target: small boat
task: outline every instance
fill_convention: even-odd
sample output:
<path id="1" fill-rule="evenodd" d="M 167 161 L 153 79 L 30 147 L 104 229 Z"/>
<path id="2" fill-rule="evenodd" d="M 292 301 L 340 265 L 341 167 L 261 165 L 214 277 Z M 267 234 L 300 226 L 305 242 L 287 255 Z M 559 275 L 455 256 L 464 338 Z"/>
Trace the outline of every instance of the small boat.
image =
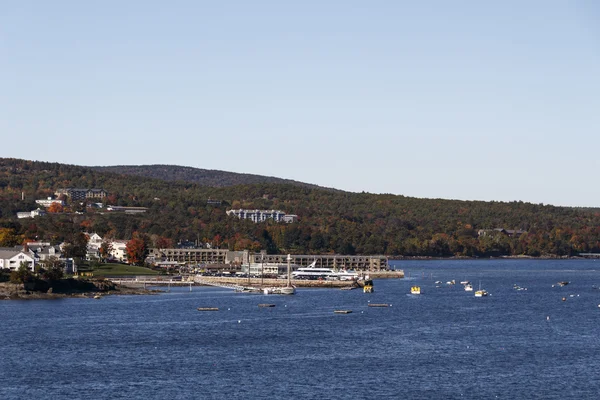
<path id="1" fill-rule="evenodd" d="M 562 287 L 563 286 L 565 286 L 569 284 L 569 282 L 567 281 L 560 281 L 562 282 L 558 282 L 558 285 Z"/>
<path id="2" fill-rule="evenodd" d="M 411 294 L 413 294 L 418 295 L 416 294 L 421 294 L 421 290 L 419 286 L 412 286 L 411 289 Z"/>
<path id="3" fill-rule="evenodd" d="M 371 280 L 365 280 L 363 288 L 364 293 L 373 293 L 374 289 L 373 288 L 373 281 Z"/>
<path id="4" fill-rule="evenodd" d="M 95 299 L 100 299 L 103 297 L 100 295 L 96 295 L 92 297 Z"/>
<path id="5" fill-rule="evenodd" d="M 268 308 L 277 306 L 274 304 L 270 304 L 262 303 L 257 305 L 259 306 L 257 307 L 264 307 Z"/>
<path id="6" fill-rule="evenodd" d="M 264 295 L 273 294 L 291 295 L 295 294 L 295 287 L 293 286 L 287 286 L 285 287 L 276 287 L 264 288 L 263 291 Z"/>
<path id="7" fill-rule="evenodd" d="M 479 289 L 476 291 L 475 292 L 474 296 L 477 297 L 483 297 L 488 295 L 488 292 L 486 290 L 482 289 L 481 288 L 481 281 L 479 284 Z"/>
<path id="8" fill-rule="evenodd" d="M 348 314 L 353 312 L 350 310 L 334 310 L 334 313 L 339 314 Z"/>
<path id="9" fill-rule="evenodd" d="M 368 307 L 388 307 L 389 305 L 390 304 L 382 303 L 370 303 L 369 302 Z"/>
<path id="10" fill-rule="evenodd" d="M 271 294 L 294 295 L 296 292 L 295 287 L 291 283 L 291 271 L 290 264 L 292 259 L 290 254 L 288 254 L 287 259 L 287 283 L 285 287 L 278 287 L 264 288 L 262 292 L 266 295 Z"/>
<path id="11" fill-rule="evenodd" d="M 473 291 L 473 286 L 469 283 L 464 285 L 464 290 L 467 291 Z"/>
<path id="12" fill-rule="evenodd" d="M 471 284 L 470 283 L 470 282 L 466 280 L 462 281 L 461 280 L 460 284 L 465 285 Z"/>
<path id="13" fill-rule="evenodd" d="M 198 307 L 197 310 L 200 311 L 219 311 L 219 308 L 215 307 Z"/>

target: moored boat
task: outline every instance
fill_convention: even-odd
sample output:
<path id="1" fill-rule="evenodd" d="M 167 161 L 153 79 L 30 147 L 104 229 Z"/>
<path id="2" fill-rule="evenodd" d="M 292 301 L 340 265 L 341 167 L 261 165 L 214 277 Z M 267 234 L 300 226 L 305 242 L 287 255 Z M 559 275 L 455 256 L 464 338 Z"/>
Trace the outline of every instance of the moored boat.
<path id="1" fill-rule="evenodd" d="M 469 283 L 464 285 L 464 290 L 467 291 L 473 291 L 473 288 L 471 284 Z"/>
<path id="2" fill-rule="evenodd" d="M 411 294 L 421 294 L 421 290 L 419 286 L 412 286 L 411 289 Z"/>
<path id="3" fill-rule="evenodd" d="M 368 279 L 364 281 L 364 284 L 363 289 L 364 293 L 373 293 L 374 289 L 373 288 L 373 281 L 369 279 Z"/>

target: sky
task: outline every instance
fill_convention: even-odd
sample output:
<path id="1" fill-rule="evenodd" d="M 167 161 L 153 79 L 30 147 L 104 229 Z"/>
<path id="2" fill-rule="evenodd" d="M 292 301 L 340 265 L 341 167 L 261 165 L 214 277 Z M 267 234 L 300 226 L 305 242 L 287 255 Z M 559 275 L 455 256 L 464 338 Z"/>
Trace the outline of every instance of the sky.
<path id="1" fill-rule="evenodd" d="M 6 0 L 0 6 L 0 156 L 81 165 L 120 165 L 167 164 L 280 177 L 354 192 L 389 193 L 415 197 L 471 200 L 518 201 L 569 206 L 600 207 L 600 186 L 597 181 L 600 164 L 600 3 L 593 0 L 417 1 L 385 0 L 221 1 L 126 1 Z"/>

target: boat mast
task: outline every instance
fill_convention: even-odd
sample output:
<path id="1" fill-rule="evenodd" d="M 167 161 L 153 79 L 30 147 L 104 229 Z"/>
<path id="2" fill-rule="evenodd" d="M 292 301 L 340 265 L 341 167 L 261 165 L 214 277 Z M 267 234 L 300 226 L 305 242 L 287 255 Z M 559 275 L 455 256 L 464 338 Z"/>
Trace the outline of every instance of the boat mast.
<path id="1" fill-rule="evenodd" d="M 291 259 L 292 259 L 290 254 L 288 254 L 287 259 L 287 287 L 291 287 L 291 274 L 290 269 Z"/>

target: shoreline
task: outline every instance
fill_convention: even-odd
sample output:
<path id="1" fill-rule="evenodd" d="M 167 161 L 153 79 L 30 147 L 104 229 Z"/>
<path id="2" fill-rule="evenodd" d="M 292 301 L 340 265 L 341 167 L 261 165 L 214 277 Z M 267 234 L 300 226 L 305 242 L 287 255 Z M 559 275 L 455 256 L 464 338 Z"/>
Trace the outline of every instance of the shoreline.
<path id="1" fill-rule="evenodd" d="M 101 290 L 103 289 L 80 291 L 60 292 L 56 293 L 51 291 L 47 292 L 29 290 L 25 289 L 23 284 L 16 284 L 3 281 L 0 285 L 0 300 L 54 300 L 68 298 L 90 298 L 118 295 L 144 295 L 157 294 L 163 291 L 158 290 L 151 290 L 120 285 L 114 285 L 110 290 Z"/>

